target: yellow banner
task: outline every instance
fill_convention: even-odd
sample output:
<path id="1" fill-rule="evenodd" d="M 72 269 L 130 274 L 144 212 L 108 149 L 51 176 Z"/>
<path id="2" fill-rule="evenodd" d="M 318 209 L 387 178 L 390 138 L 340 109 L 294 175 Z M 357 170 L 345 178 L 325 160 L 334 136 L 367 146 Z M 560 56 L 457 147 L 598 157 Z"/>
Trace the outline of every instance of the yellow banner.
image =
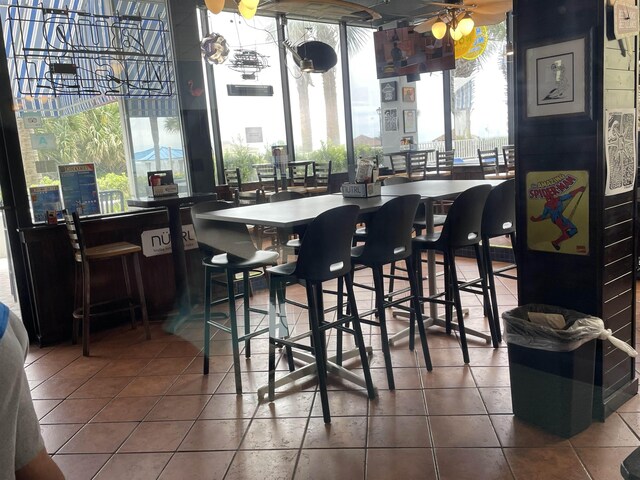
<path id="1" fill-rule="evenodd" d="M 527 213 L 527 244 L 529 249 L 533 250 L 580 255 L 587 255 L 589 251 L 589 208 L 588 171 L 549 171 L 545 172 L 529 172 L 526 177 Z"/>

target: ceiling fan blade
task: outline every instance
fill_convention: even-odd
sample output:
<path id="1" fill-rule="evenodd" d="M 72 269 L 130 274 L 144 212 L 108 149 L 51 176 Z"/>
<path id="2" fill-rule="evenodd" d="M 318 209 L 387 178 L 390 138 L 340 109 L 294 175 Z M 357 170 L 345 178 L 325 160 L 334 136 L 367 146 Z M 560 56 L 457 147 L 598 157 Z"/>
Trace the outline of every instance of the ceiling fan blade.
<path id="1" fill-rule="evenodd" d="M 415 25 L 414 31 L 418 33 L 423 33 L 430 32 L 433 25 L 438 19 L 438 17 L 434 17 L 423 22 L 416 26 Z"/>
<path id="2" fill-rule="evenodd" d="M 505 13 L 513 9 L 513 4 L 512 0 L 466 0 L 471 4 L 475 5 L 474 12 L 493 13 Z"/>
<path id="3" fill-rule="evenodd" d="M 499 12 L 497 13 L 488 14 L 484 13 L 474 13 L 472 17 L 476 26 L 485 26 L 498 24 L 505 21 L 506 16 L 506 12 Z"/>

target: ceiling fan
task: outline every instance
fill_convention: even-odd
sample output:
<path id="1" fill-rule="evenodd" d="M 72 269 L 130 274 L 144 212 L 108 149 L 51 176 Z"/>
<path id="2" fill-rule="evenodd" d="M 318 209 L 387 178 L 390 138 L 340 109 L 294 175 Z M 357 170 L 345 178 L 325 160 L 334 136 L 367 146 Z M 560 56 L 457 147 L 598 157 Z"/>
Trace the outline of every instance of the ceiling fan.
<path id="1" fill-rule="evenodd" d="M 415 27 L 415 32 L 422 33 L 430 31 L 432 26 L 440 20 L 452 19 L 453 18 L 460 19 L 466 15 L 470 15 L 476 26 L 492 25 L 502 22 L 505 18 L 506 13 L 512 9 L 512 0 L 458 0 L 447 3 L 437 2 L 430 2 L 426 6 L 433 6 L 439 9 L 427 15 L 427 19 Z"/>

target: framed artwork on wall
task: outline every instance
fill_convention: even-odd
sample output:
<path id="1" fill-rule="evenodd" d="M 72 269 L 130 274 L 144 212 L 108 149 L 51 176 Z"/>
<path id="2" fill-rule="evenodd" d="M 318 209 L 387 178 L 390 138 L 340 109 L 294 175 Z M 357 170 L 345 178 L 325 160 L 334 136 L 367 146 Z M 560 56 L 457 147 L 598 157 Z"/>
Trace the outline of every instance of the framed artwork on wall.
<path id="1" fill-rule="evenodd" d="M 415 88 L 413 87 L 403 87 L 402 92 L 402 96 L 403 102 L 408 103 L 414 103 L 415 101 Z"/>
<path id="2" fill-rule="evenodd" d="M 393 102 L 397 101 L 397 81 L 390 81 L 386 82 L 381 82 L 381 101 L 384 103 L 389 102 Z"/>
<path id="3" fill-rule="evenodd" d="M 394 109 L 384 109 L 384 131 L 389 132 L 394 132 L 398 131 L 398 118 L 397 109 L 393 108 Z"/>
<path id="4" fill-rule="evenodd" d="M 404 133 L 417 133 L 417 127 L 416 110 L 411 109 L 403 111 L 404 128 Z"/>
<path id="5" fill-rule="evenodd" d="M 527 118 L 559 115 L 578 114 L 588 114 L 588 105 L 589 90 L 586 49 L 587 37 L 581 37 L 573 40 L 526 49 L 526 73 L 527 103 L 526 114 Z"/>

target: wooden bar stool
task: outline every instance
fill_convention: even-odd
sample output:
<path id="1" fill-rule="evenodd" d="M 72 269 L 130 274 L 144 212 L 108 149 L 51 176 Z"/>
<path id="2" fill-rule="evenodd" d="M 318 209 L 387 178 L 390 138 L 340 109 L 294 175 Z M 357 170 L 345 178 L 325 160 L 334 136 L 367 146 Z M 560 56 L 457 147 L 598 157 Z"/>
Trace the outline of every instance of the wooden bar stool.
<path id="1" fill-rule="evenodd" d="M 83 335 L 83 355 L 89 357 L 90 317 L 99 316 L 121 311 L 129 310 L 133 329 L 135 325 L 135 309 L 140 307 L 147 340 L 150 336 L 146 303 L 139 261 L 140 246 L 127 242 L 117 242 L 91 247 L 86 247 L 79 217 L 76 212 L 69 214 L 67 210 L 63 212 L 69 237 L 73 250 L 76 267 L 75 272 L 75 305 L 73 315 L 73 325 L 72 340 L 73 344 L 77 344 L 78 322 L 82 319 Z M 127 297 L 98 303 L 91 303 L 91 265 L 100 261 L 111 260 L 117 258 L 121 259 Z M 138 298 L 136 303 L 133 298 L 127 263 L 129 256 L 133 261 Z M 78 305 L 79 297 L 83 301 Z"/>

